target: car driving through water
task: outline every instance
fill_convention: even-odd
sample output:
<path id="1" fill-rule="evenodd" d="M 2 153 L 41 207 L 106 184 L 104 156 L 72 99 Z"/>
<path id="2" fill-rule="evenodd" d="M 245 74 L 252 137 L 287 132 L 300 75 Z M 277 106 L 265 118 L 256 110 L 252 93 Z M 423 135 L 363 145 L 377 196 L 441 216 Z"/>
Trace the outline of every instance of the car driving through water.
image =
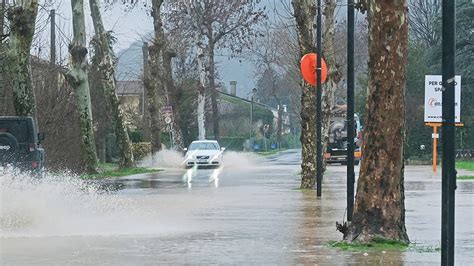
<path id="1" fill-rule="evenodd" d="M 185 151 L 186 151 L 184 164 L 186 168 L 190 168 L 195 166 L 202 167 L 217 167 L 222 166 L 223 160 L 223 152 L 226 148 L 220 147 L 219 143 L 215 140 L 199 140 L 197 141 L 193 141 Z"/>

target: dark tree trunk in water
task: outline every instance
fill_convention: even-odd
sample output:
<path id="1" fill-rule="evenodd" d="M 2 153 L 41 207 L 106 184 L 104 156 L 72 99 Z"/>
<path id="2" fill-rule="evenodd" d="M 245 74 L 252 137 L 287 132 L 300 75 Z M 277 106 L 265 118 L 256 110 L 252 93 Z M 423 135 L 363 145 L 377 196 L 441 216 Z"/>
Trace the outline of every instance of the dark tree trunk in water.
<path id="1" fill-rule="evenodd" d="M 409 241 L 405 226 L 404 185 L 404 173 L 403 154 L 405 127 L 405 104 L 404 100 L 408 29 L 407 24 L 407 8 L 405 0 L 380 1 L 376 0 L 369 0 L 367 4 L 369 27 L 369 90 L 364 135 L 363 159 L 358 181 L 356 198 L 352 224 L 349 227 L 349 233 L 345 240 L 366 242 L 378 237 L 405 242 Z"/>
<path id="2" fill-rule="evenodd" d="M 110 33 L 106 32 L 103 25 L 99 7 L 97 0 L 89 0 L 90 6 L 95 32 L 94 42 L 96 54 L 97 68 L 99 70 L 103 89 L 112 115 L 114 129 L 117 140 L 120 156 L 120 168 L 128 168 L 134 166 L 134 161 L 131 142 L 130 141 L 127 128 L 125 124 L 123 113 L 120 107 L 120 103 L 116 91 L 115 68 L 116 62 L 115 57 L 111 48 L 111 38 Z"/>
<path id="3" fill-rule="evenodd" d="M 300 139 L 302 147 L 302 165 L 301 163 L 302 173 L 301 188 L 311 189 L 315 188 L 316 162 L 316 119 L 315 115 L 316 111 L 315 101 L 316 99 L 315 88 L 304 81 L 302 81 L 301 110 L 301 135 Z M 297 24 L 299 48 L 301 56 L 314 51 L 313 40 L 314 17 L 316 13 L 316 8 L 313 0 L 293 0 L 292 3 L 294 10 L 294 14 Z"/>
<path id="4" fill-rule="evenodd" d="M 86 38 L 84 12 L 83 0 L 72 0 L 71 2 L 73 18 L 73 38 L 72 42 L 69 46 L 69 50 L 71 57 L 71 68 L 65 75 L 65 77 L 75 92 L 80 120 L 81 140 L 81 154 L 84 165 L 84 170 L 89 173 L 97 173 L 98 163 L 96 153 L 94 134 L 93 130 L 91 104 L 87 66 L 88 65 L 86 56 L 88 52 L 86 46 Z"/>
<path id="5" fill-rule="evenodd" d="M 31 46 L 35 30 L 35 22 L 38 11 L 38 0 L 29 0 L 18 3 L 8 10 L 7 15 L 10 25 L 10 33 L 8 55 L 8 63 L 9 77 L 11 77 L 13 86 L 13 101 L 16 115 L 21 116 L 34 116 L 36 107 L 35 104 L 35 97 L 31 77 L 31 71 L 30 54 Z"/>

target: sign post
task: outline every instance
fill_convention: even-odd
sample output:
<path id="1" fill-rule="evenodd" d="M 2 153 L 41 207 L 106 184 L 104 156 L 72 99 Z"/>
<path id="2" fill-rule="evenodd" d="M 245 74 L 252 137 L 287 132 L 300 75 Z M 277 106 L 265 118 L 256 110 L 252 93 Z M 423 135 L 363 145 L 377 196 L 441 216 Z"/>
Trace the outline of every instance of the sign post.
<path id="1" fill-rule="evenodd" d="M 432 161 L 433 173 L 436 174 L 437 168 L 437 140 L 439 137 L 438 130 L 442 125 L 443 120 L 442 109 L 443 104 L 442 96 L 443 88 L 441 75 L 425 75 L 425 94 L 424 117 L 425 125 L 432 127 L 433 129 L 432 137 L 433 141 L 433 150 Z M 455 76 L 454 83 L 455 105 L 455 126 L 462 126 L 464 125 L 460 122 L 461 108 L 460 110 L 461 102 L 461 76 Z"/>

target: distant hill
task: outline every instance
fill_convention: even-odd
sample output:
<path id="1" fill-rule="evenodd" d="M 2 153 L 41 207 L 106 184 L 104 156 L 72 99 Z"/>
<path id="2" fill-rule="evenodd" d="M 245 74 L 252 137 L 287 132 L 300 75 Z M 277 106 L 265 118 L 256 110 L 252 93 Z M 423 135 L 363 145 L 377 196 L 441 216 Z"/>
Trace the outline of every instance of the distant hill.
<path id="1" fill-rule="evenodd" d="M 123 50 L 118 53 L 117 76 L 117 80 L 124 81 L 141 79 L 143 71 L 143 55 L 142 51 L 143 41 L 136 41 L 130 45 L 127 49 Z"/>

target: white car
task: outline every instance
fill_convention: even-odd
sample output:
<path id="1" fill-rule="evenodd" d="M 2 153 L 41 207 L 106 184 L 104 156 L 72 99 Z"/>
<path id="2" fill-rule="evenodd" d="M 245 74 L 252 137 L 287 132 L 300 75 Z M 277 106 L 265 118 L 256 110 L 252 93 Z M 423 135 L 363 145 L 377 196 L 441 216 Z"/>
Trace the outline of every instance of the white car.
<path id="1" fill-rule="evenodd" d="M 195 166 L 213 166 L 218 167 L 222 165 L 223 156 L 223 152 L 226 148 L 221 148 L 218 142 L 214 140 L 200 140 L 196 141 L 193 141 L 186 150 L 184 165 L 188 168 Z"/>

